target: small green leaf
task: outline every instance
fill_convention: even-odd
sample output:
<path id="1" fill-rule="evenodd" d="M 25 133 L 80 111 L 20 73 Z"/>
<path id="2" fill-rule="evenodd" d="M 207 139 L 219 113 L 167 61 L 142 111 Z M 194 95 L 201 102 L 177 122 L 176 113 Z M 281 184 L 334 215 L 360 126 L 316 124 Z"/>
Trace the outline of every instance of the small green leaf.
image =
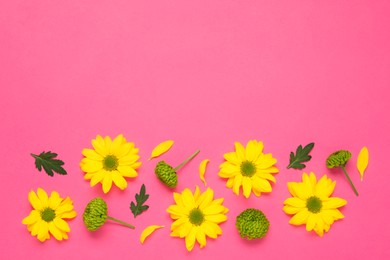
<path id="1" fill-rule="evenodd" d="M 62 160 L 56 159 L 57 155 L 56 153 L 53 153 L 50 151 L 47 152 L 43 152 L 38 155 L 34 154 L 30 154 L 35 158 L 35 165 L 38 170 L 41 171 L 42 167 L 46 173 L 50 176 L 53 177 L 55 172 L 62 175 L 67 175 L 67 174 L 66 170 L 61 166 L 65 164 Z"/>
<path id="2" fill-rule="evenodd" d="M 134 216 L 135 217 L 141 214 L 149 208 L 149 206 L 147 205 L 143 205 L 147 200 L 149 198 L 149 194 L 146 194 L 146 189 L 144 184 L 141 186 L 140 193 L 135 195 L 136 203 L 132 202 L 131 201 L 130 208 Z"/>
<path id="3" fill-rule="evenodd" d="M 310 161 L 311 157 L 309 154 L 313 148 L 314 147 L 314 143 L 310 143 L 303 148 L 302 149 L 302 145 L 299 145 L 296 151 L 296 152 L 295 156 L 293 152 L 290 153 L 290 163 L 287 167 L 288 169 L 290 168 L 299 169 L 303 169 L 307 166 L 306 165 L 302 163 Z"/>

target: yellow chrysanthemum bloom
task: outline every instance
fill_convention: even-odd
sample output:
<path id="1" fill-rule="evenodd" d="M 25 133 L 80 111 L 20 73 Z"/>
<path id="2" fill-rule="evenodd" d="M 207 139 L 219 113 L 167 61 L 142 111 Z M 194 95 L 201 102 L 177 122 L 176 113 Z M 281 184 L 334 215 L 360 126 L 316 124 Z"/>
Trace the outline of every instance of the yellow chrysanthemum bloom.
<path id="1" fill-rule="evenodd" d="M 290 219 L 289 223 L 293 225 L 299 225 L 306 224 L 306 230 L 309 231 L 314 230 L 318 235 L 322 237 L 324 233 L 329 231 L 331 225 L 337 220 L 344 218 L 343 214 L 337 209 L 347 204 L 346 200 L 336 197 L 330 197 L 334 190 L 336 183 L 325 175 L 317 182 L 316 177 L 313 172 L 309 175 L 303 172 L 302 182 L 288 182 L 288 189 L 293 197 L 286 199 L 284 203 L 283 211 L 288 214 L 293 214 L 294 216 Z"/>
<path id="2" fill-rule="evenodd" d="M 32 236 L 37 236 L 38 240 L 42 242 L 50 238 L 50 234 L 54 236 L 58 240 L 68 239 L 67 233 L 70 232 L 70 228 L 68 224 L 64 219 L 71 219 L 75 217 L 76 213 L 73 209 L 73 201 L 68 196 L 64 199 L 59 196 L 58 192 L 53 191 L 49 198 L 44 189 L 38 188 L 37 193 L 30 191 L 28 197 L 33 209 L 27 217 L 22 220 L 22 223 L 26 225 L 28 230 Z"/>
<path id="3" fill-rule="evenodd" d="M 239 142 L 235 142 L 235 152 L 232 152 L 224 154 L 225 161 L 220 166 L 220 170 L 218 174 L 220 177 L 228 179 L 226 185 L 228 188 L 232 188 L 233 192 L 237 195 L 239 195 L 241 185 L 243 189 L 243 195 L 248 199 L 252 191 L 258 197 L 263 193 L 271 192 L 272 188 L 269 181 L 276 182 L 276 178 L 272 175 L 280 171 L 273 165 L 278 161 L 269 154 L 263 154 L 263 144 L 261 141 L 251 140 L 247 144 L 245 149 Z"/>
<path id="4" fill-rule="evenodd" d="M 112 141 L 110 137 L 106 136 L 104 139 L 99 135 L 97 135 L 96 139 L 92 140 L 92 145 L 95 149 L 83 149 L 82 154 L 86 157 L 82 159 L 80 166 L 85 173 L 84 178 L 90 181 L 91 188 L 92 187 L 101 182 L 104 193 L 109 193 L 113 183 L 122 190 L 123 190 L 128 186 L 125 177 L 135 178 L 138 174 L 136 170 L 141 166 L 141 162 L 138 162 L 139 157 L 138 153 L 139 149 L 135 147 L 133 142 L 127 142 L 123 135 L 119 135 Z"/>
<path id="5" fill-rule="evenodd" d="M 229 210 L 222 205 L 224 198 L 214 199 L 214 191 L 209 188 L 201 194 L 199 188 L 197 185 L 194 194 L 187 188 L 180 194 L 178 193 L 174 193 L 174 199 L 176 203 L 175 205 L 171 205 L 167 210 L 171 217 L 174 221 L 171 226 L 171 236 L 176 237 L 185 238 L 186 247 L 188 251 L 192 250 L 196 241 L 197 241 L 202 249 L 206 244 L 206 236 L 215 239 L 217 236 L 223 234 L 219 224 L 227 220 L 226 214 Z"/>

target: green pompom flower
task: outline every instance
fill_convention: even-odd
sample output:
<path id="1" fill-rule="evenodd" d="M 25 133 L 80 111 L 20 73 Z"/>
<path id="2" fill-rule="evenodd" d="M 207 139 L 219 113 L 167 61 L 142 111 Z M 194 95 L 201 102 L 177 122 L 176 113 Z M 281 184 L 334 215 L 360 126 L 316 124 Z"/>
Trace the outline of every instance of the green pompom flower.
<path id="1" fill-rule="evenodd" d="M 334 168 L 341 167 L 351 186 L 356 196 L 358 196 L 358 193 L 355 187 L 346 170 L 345 166 L 350 158 L 352 156 L 350 152 L 346 150 L 340 150 L 333 153 L 327 158 L 326 163 L 327 167 L 330 168 Z"/>
<path id="2" fill-rule="evenodd" d="M 178 182 L 177 171 L 178 170 L 197 155 L 200 151 L 198 150 L 179 165 L 178 166 L 174 168 L 168 164 L 164 161 L 162 161 L 158 162 L 155 168 L 155 173 L 159 180 L 170 188 L 174 188 L 176 187 Z"/>
<path id="3" fill-rule="evenodd" d="M 86 227 L 89 231 L 95 231 L 101 227 L 106 221 L 108 219 L 119 223 L 130 228 L 134 229 L 135 227 L 130 224 L 124 222 L 115 218 L 108 216 L 107 213 L 108 210 L 106 202 L 102 199 L 98 197 L 96 198 L 91 200 L 87 205 L 84 211 L 83 216 L 83 221 Z"/>
<path id="4" fill-rule="evenodd" d="M 236 227 L 241 237 L 250 240 L 263 238 L 268 232 L 270 223 L 261 210 L 250 208 L 245 210 L 237 216 L 236 221 Z"/>
<path id="5" fill-rule="evenodd" d="M 177 174 L 173 167 L 169 165 L 164 161 L 159 161 L 155 168 L 155 173 L 160 181 L 167 185 L 168 187 L 173 188 L 177 186 L 178 179 Z"/>
<path id="6" fill-rule="evenodd" d="M 327 167 L 329 168 L 333 168 L 338 167 L 345 166 L 348 161 L 351 157 L 351 153 L 349 151 L 345 150 L 340 150 L 333 153 L 327 158 L 326 163 Z"/>

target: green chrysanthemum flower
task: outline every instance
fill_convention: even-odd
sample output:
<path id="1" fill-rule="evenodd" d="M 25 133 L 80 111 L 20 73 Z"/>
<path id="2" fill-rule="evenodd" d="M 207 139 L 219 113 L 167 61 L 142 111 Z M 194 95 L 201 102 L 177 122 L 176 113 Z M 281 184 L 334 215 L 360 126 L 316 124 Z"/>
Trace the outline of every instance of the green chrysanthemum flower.
<path id="1" fill-rule="evenodd" d="M 169 187 L 171 188 L 175 188 L 177 185 L 178 179 L 177 174 L 173 167 L 169 165 L 164 161 L 160 161 L 156 166 L 155 171 L 156 176 L 157 174 L 158 179 Z"/>
<path id="2" fill-rule="evenodd" d="M 98 197 L 99 198 L 92 199 L 87 205 L 84 211 L 83 216 L 83 221 L 89 231 L 95 231 L 101 227 L 106 221 L 108 219 L 119 223 L 130 228 L 134 229 L 135 227 L 127 223 L 107 215 L 107 211 L 108 211 L 106 202 L 102 199 Z"/>
<path id="3" fill-rule="evenodd" d="M 162 161 L 158 162 L 155 168 L 155 173 L 159 180 L 169 187 L 174 189 L 177 185 L 178 181 L 178 179 L 176 171 L 178 170 L 197 155 L 200 151 L 198 150 L 183 162 L 181 164 L 174 168 L 168 164 L 164 161 Z"/>
<path id="4" fill-rule="evenodd" d="M 343 166 L 345 166 L 348 161 L 351 157 L 351 153 L 348 151 L 344 150 L 340 150 L 333 153 L 327 158 L 326 163 L 327 167 L 329 168 L 333 168 Z"/>
<path id="5" fill-rule="evenodd" d="M 356 196 L 358 196 L 358 193 L 354 185 L 347 172 L 345 167 L 348 161 L 351 157 L 351 153 L 349 151 L 345 150 L 340 150 L 333 153 L 327 158 L 326 163 L 327 167 L 330 168 L 334 168 L 341 167 L 351 186 Z"/>
<path id="6" fill-rule="evenodd" d="M 103 199 L 99 198 L 95 198 L 90 201 L 87 205 L 84 211 L 83 216 L 83 220 L 86 226 L 89 231 L 95 231 L 105 223 L 107 218 L 107 205 L 105 201 Z"/>
<path id="7" fill-rule="evenodd" d="M 237 216 L 236 221 L 236 227 L 239 232 L 241 237 L 246 239 L 251 240 L 259 238 L 263 238 L 268 232 L 270 223 L 262 211 L 253 208 L 249 208 L 244 211 L 239 215 Z"/>

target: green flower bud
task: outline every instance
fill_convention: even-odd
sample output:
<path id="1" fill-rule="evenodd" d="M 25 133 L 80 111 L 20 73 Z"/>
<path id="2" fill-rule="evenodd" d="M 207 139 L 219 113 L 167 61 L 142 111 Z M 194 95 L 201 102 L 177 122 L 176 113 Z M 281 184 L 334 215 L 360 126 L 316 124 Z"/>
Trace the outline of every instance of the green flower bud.
<path id="1" fill-rule="evenodd" d="M 101 227 L 106 221 L 107 219 L 107 205 L 105 201 L 103 199 L 99 198 L 95 198 L 90 201 L 87 205 L 84 211 L 83 216 L 83 221 L 89 231 L 94 231 Z"/>
<path id="2" fill-rule="evenodd" d="M 329 168 L 333 168 L 343 166 L 345 166 L 347 162 L 351 157 L 351 153 L 348 151 L 344 150 L 340 150 L 333 153 L 327 158 L 326 163 L 327 167 Z"/>
<path id="3" fill-rule="evenodd" d="M 251 240 L 258 238 L 262 238 L 268 233 L 270 223 L 262 211 L 253 208 L 249 208 L 244 211 L 239 215 L 237 216 L 236 221 L 236 227 L 241 237 L 246 239 Z"/>
<path id="4" fill-rule="evenodd" d="M 177 185 L 178 179 L 177 174 L 172 166 L 168 165 L 165 161 L 159 161 L 155 168 L 155 173 L 160 181 L 164 183 L 166 185 L 171 188 L 175 188 Z"/>

